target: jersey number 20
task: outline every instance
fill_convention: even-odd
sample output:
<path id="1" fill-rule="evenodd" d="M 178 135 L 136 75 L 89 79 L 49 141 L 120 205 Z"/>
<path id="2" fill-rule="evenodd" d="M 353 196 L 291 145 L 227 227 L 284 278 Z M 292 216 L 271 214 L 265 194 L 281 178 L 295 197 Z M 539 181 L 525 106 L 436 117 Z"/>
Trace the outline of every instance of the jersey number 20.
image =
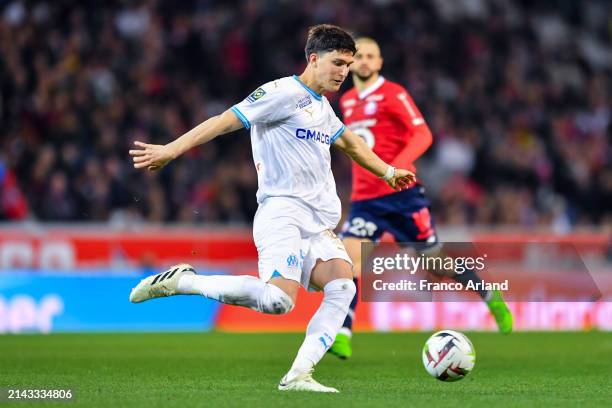
<path id="1" fill-rule="evenodd" d="M 363 220 L 365 219 L 360 217 L 356 217 L 351 220 L 350 225 L 348 231 L 352 234 L 359 237 L 372 237 L 377 229 L 378 229 L 377 225 L 372 222 Z"/>

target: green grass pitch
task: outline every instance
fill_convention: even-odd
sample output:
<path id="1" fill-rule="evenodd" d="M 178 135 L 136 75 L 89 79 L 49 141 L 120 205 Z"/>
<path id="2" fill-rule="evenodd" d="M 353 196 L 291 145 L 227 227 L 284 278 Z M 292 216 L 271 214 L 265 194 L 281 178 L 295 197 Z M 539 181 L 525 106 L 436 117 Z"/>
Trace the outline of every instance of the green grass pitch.
<path id="1" fill-rule="evenodd" d="M 490 407 L 545 406 L 612 406 L 612 333 L 585 333 L 519 333 L 506 336 L 493 333 L 467 333 L 476 348 L 476 369 L 464 380 L 453 383 L 443 383 L 428 376 L 422 366 L 420 351 L 429 333 L 357 334 L 354 340 L 354 357 L 346 362 L 327 354 L 318 366 L 315 377 L 323 383 L 340 389 L 341 394 L 327 395 L 276 391 L 276 385 L 289 366 L 302 339 L 301 334 L 237 334 L 215 333 L 153 334 L 71 334 L 0 336 L 0 388 L 73 388 L 76 400 L 69 402 L 0 402 L 0 405 L 13 406 L 169 407 L 216 406 L 263 407 L 287 406 L 352 407 L 484 406 Z"/>

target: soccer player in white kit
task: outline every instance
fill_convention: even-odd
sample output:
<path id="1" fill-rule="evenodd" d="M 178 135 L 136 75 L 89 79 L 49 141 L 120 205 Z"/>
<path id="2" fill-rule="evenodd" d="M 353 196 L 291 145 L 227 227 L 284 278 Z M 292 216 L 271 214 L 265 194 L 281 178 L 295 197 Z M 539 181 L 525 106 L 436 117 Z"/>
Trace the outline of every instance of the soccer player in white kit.
<path id="1" fill-rule="evenodd" d="M 339 27 L 325 24 L 311 27 L 305 49 L 308 64 L 303 74 L 278 79 L 263 85 L 242 101 L 220 115 L 212 117 L 167 145 L 157 145 L 135 142 L 138 148 L 130 151 L 135 168 L 155 171 L 193 147 L 207 142 L 220 135 L 245 127 L 250 130 L 253 156 L 258 178 L 257 200 L 259 205 L 254 221 L 253 234 L 258 253 L 259 279 L 251 276 L 198 276 L 190 265 L 181 264 L 143 280 L 131 291 L 130 300 L 135 303 L 158 297 L 181 294 L 200 295 L 228 304 L 245 306 L 263 313 L 282 314 L 290 312 L 296 303 L 299 286 L 324 292 L 322 303 L 308 325 L 305 338 L 290 369 L 277 386 L 279 390 L 338 392 L 335 388 L 324 386 L 311 378 L 314 368 L 332 344 L 345 318 L 356 289 L 352 279 L 352 263 L 342 243 L 332 231 L 340 220 L 341 208 L 330 164 L 330 145 L 335 145 L 363 167 L 382 178 L 393 188 L 401 189 L 414 182 L 414 174 L 406 170 L 393 168 L 376 156 L 361 138 L 346 128 L 337 117 L 323 93 L 337 91 L 347 76 L 356 50 L 352 36 Z"/>

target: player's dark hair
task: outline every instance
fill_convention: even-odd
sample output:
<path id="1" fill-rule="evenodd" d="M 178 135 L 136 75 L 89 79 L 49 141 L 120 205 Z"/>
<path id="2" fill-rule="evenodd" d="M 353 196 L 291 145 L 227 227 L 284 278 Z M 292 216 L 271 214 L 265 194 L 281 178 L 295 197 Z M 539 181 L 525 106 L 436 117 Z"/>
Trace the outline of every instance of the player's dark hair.
<path id="1" fill-rule="evenodd" d="M 307 41 L 305 48 L 305 55 L 308 62 L 310 54 L 315 53 L 319 54 L 336 50 L 337 51 L 350 52 L 355 55 L 356 49 L 355 41 L 350 33 L 337 26 L 329 24 L 320 24 L 309 28 Z"/>

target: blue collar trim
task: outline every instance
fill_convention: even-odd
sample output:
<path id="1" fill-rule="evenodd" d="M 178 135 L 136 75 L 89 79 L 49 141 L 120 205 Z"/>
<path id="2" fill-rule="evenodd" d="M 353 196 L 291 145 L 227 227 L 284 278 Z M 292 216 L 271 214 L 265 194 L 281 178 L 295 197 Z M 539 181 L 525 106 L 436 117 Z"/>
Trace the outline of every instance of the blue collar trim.
<path id="1" fill-rule="evenodd" d="M 319 94 L 310 88 L 305 84 L 301 81 L 297 75 L 293 75 L 293 78 L 305 89 L 316 99 L 320 101 L 322 99 L 322 95 Z"/>

